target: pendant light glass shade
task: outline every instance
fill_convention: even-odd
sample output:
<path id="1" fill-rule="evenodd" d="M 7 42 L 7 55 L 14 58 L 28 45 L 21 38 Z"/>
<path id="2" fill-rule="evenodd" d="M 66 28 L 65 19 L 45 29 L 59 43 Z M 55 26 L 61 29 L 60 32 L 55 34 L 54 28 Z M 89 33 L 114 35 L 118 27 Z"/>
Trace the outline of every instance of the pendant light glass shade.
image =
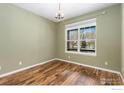
<path id="1" fill-rule="evenodd" d="M 56 14 L 55 18 L 59 20 L 63 19 L 64 17 L 64 13 L 61 11 L 60 6 L 60 2 L 59 4 L 59 9 L 57 13 Z"/>

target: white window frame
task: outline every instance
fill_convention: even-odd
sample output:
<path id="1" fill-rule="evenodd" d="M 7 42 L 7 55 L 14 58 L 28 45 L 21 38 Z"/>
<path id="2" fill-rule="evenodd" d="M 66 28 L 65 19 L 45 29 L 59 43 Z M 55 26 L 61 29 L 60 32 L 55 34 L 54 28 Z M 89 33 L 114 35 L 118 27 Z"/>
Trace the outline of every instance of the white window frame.
<path id="1" fill-rule="evenodd" d="M 97 45 L 96 47 L 97 43 L 96 40 L 97 42 L 97 31 L 96 18 L 94 18 L 92 19 L 83 21 L 71 24 L 65 25 L 65 53 L 79 54 L 84 55 L 92 56 L 96 56 L 97 54 Z M 96 26 L 96 33 L 95 46 L 95 53 L 90 53 L 80 52 L 80 28 L 84 27 L 88 27 L 86 26 Z M 77 51 L 67 51 L 67 40 L 68 42 L 67 38 L 67 34 L 68 30 L 72 30 L 73 29 L 78 29 L 78 36 L 77 47 L 78 45 Z M 73 40 L 72 39 L 72 41 L 73 41 Z"/>

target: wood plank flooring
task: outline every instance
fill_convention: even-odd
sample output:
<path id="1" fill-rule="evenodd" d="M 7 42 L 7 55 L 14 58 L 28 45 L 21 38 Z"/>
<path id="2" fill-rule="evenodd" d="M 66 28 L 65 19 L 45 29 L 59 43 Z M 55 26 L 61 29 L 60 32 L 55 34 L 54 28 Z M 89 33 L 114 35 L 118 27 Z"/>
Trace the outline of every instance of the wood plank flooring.
<path id="1" fill-rule="evenodd" d="M 37 66 L 24 71 L 18 72 L 20 73 L 15 73 L 15 74 L 0 78 L 0 85 L 123 85 L 122 81 L 119 75 L 117 74 L 104 71 L 99 70 L 92 68 L 86 67 L 79 65 L 74 64 L 61 61 L 55 60 L 57 61 L 54 61 L 47 63 L 46 64 Z"/>

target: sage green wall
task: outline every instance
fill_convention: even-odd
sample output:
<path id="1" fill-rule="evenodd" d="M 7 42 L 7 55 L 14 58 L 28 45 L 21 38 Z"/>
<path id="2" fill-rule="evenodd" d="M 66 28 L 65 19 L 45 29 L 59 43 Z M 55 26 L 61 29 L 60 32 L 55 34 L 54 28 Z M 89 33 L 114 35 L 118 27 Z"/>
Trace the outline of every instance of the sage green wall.
<path id="1" fill-rule="evenodd" d="M 124 4 L 122 4 L 122 72 L 124 78 Z"/>
<path id="2" fill-rule="evenodd" d="M 41 17 L 26 11 L 11 4 L 0 4 L 0 66 L 2 67 L 2 71 L 1 69 L 0 74 L 6 73 L 11 71 L 19 69 L 25 67 L 42 62 L 50 59 L 55 58 L 56 54 L 55 51 L 56 53 L 56 23 L 50 21 Z M 24 63 L 20 66 L 19 67 L 19 62 L 20 60 Z"/>
<path id="3" fill-rule="evenodd" d="M 2 69 L 0 72 L 0 74 L 6 73 L 15 70 L 29 66 L 35 64 L 48 60 L 52 59 L 57 57 L 58 58 L 74 61 L 85 64 L 99 67 L 106 68 L 119 71 L 121 70 L 121 5 L 116 5 L 112 7 L 103 9 L 107 11 L 107 14 L 98 16 L 95 15 L 99 15 L 103 10 L 98 11 L 84 15 L 67 20 L 57 23 L 51 22 L 51 21 L 36 15 L 32 13 L 17 7 L 11 4 L 0 4 L 0 67 L 1 65 Z M 65 42 L 65 32 L 64 25 L 84 20 L 88 19 L 96 17 L 97 19 L 97 55 L 96 57 L 92 56 L 69 54 L 64 52 L 65 48 L 64 46 Z M 107 66 L 103 65 L 105 61 L 108 61 L 109 65 Z M 22 61 L 23 63 L 20 67 L 19 65 L 19 61 Z M 69 56 L 72 58 L 68 59 L 68 57 Z"/>
<path id="4" fill-rule="evenodd" d="M 74 61 L 85 64 L 94 66 L 99 67 L 105 68 L 118 71 L 121 71 L 121 5 L 119 4 L 114 6 L 101 10 L 91 13 L 77 17 L 67 20 L 64 21 L 59 23 L 57 27 L 57 58 L 61 58 L 62 59 Z M 88 56 L 77 54 L 73 54 L 65 53 L 65 30 L 64 26 L 67 24 L 68 24 L 84 20 L 92 18 L 93 18 L 96 17 L 97 19 L 97 56 Z M 105 10 L 107 13 L 104 15 L 98 15 Z M 105 61 L 108 61 L 108 66 L 105 65 Z M 70 59 L 67 57 L 70 56 Z"/>

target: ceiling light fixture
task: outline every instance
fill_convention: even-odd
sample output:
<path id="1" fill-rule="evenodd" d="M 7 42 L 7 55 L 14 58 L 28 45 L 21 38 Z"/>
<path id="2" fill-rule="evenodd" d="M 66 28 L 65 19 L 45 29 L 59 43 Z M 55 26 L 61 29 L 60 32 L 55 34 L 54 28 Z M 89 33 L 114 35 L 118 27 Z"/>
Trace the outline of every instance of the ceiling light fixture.
<path id="1" fill-rule="evenodd" d="M 59 9 L 57 13 L 56 14 L 55 18 L 59 20 L 63 19 L 64 17 L 64 13 L 61 11 L 60 4 L 59 2 Z"/>

